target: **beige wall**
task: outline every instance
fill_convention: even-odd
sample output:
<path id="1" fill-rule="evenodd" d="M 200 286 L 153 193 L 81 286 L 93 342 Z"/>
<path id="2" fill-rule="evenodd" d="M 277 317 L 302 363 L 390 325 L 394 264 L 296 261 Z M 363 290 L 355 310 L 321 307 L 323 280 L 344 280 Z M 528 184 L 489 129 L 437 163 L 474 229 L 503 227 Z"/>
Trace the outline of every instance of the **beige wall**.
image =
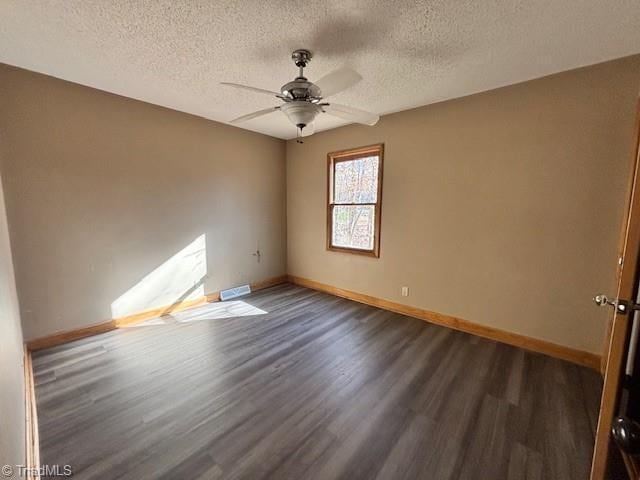
<path id="1" fill-rule="evenodd" d="M 12 259 L 2 183 L 0 180 L 0 465 L 24 465 L 26 460 L 25 451 L 25 396 L 23 354 L 23 341 Z M 2 143 L 0 139 L 0 158 L 3 154 Z"/>
<path id="2" fill-rule="evenodd" d="M 285 161 L 283 141 L 0 64 L 0 129 L 5 157 L 2 165 L 6 188 L 8 214 L 25 337 L 30 339 L 111 319 L 116 299 L 119 313 L 152 306 L 286 273 Z M 182 251 L 182 258 L 190 258 L 190 270 L 165 262 Z M 258 247 L 262 254 L 260 264 L 252 254 Z"/>
<path id="3" fill-rule="evenodd" d="M 617 249 L 631 153 L 634 112 L 640 83 L 640 57 L 636 56 L 463 98 L 383 117 L 376 127 L 350 126 L 314 135 L 301 144 L 287 142 L 288 270 L 289 274 L 462 318 L 470 321 L 596 353 L 602 352 L 604 324 L 610 312 L 597 309 L 590 300 L 595 292 L 614 292 Z M 386 143 L 382 214 L 381 255 L 379 259 L 325 251 L 326 152 L 381 142 Z M 402 285 L 410 286 L 409 298 L 399 295 Z"/>

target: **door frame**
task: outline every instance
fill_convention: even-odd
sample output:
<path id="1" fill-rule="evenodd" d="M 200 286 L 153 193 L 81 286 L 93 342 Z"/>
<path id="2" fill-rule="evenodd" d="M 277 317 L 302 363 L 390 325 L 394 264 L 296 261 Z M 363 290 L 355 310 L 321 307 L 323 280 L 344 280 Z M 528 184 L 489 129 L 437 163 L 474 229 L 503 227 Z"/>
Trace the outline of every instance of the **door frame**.
<path id="1" fill-rule="evenodd" d="M 611 427 L 618 404 L 627 348 L 627 340 L 633 312 L 621 316 L 614 308 L 614 315 L 609 322 L 603 359 L 601 367 L 604 372 L 604 380 L 591 471 L 590 480 L 604 480 L 607 468 L 611 443 Z M 622 224 L 620 258 L 618 269 L 618 279 L 617 298 L 635 301 L 636 297 L 635 293 L 638 276 L 638 261 L 640 254 L 640 174 L 639 170 L 640 136 L 640 100 L 637 105 L 634 138 L 634 142 L 629 191 L 625 220 Z"/>
<path id="2" fill-rule="evenodd" d="M 633 192 L 636 179 L 636 169 L 638 168 L 640 151 L 640 97 L 637 103 L 634 132 L 635 134 L 634 142 L 635 142 L 629 165 L 628 183 L 626 193 L 626 201 L 623 219 L 621 223 L 619 239 L 617 272 L 616 277 L 617 285 L 620 281 L 622 272 L 622 264 L 624 259 L 627 235 L 629 217 L 631 208 Z M 614 311 L 607 323 L 607 327 L 603 349 L 605 349 L 601 358 L 601 363 L 600 367 L 601 373 L 604 377 L 607 365 L 614 315 Z"/>

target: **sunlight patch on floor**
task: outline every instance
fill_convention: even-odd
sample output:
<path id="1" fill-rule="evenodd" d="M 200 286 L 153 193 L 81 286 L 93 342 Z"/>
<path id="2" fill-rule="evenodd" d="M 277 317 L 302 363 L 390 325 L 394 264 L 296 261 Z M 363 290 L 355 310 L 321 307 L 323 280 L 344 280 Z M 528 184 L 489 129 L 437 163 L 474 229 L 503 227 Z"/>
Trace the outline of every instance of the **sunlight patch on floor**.
<path id="1" fill-rule="evenodd" d="M 136 323 L 122 325 L 118 328 L 130 328 L 141 327 L 154 326 L 165 325 L 172 322 L 167 321 L 170 317 L 166 316 L 154 318 Z"/>
<path id="2" fill-rule="evenodd" d="M 234 301 L 218 302 L 199 307 L 195 309 L 176 313 L 171 316 L 178 322 L 182 323 L 198 321 L 250 316 L 267 314 L 267 312 L 239 299 Z"/>

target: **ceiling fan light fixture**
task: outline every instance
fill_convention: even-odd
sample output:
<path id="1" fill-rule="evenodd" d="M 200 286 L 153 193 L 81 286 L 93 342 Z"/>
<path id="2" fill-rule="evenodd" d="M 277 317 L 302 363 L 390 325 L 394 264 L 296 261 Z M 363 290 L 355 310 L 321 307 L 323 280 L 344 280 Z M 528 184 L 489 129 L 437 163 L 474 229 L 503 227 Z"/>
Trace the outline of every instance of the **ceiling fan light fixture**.
<path id="1" fill-rule="evenodd" d="M 285 113 L 285 114 L 293 124 L 299 127 L 301 125 L 305 126 L 313 122 L 316 116 L 321 112 L 321 108 L 316 104 L 305 101 L 290 101 L 292 102 L 287 102 L 280 106 L 280 110 Z"/>

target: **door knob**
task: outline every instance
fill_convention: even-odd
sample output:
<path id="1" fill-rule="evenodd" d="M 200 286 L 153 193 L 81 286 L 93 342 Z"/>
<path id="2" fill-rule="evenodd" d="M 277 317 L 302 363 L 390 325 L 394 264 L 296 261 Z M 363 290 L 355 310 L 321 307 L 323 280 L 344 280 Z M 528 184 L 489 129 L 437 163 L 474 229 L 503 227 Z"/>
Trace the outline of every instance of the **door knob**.
<path id="1" fill-rule="evenodd" d="M 640 451 L 640 425 L 631 419 L 624 417 L 617 417 L 614 421 L 612 427 L 612 435 L 616 443 L 628 454 L 637 455 Z"/>

